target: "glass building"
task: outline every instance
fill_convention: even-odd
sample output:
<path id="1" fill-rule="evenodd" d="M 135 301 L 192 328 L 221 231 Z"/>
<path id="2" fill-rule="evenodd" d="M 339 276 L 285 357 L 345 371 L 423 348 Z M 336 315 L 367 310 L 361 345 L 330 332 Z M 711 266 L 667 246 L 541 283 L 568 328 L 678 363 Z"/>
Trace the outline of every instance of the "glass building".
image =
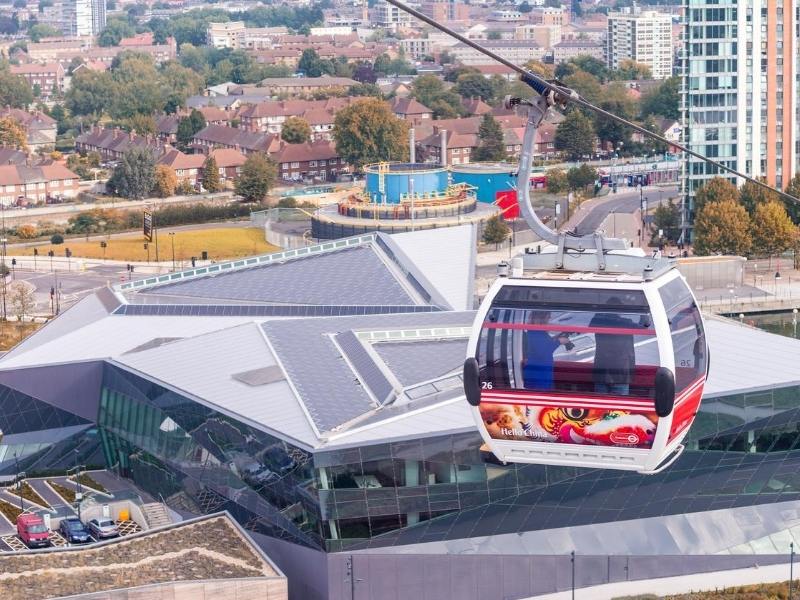
<path id="1" fill-rule="evenodd" d="M 668 471 L 655 475 L 532 465 L 499 464 L 484 450 L 463 395 L 460 372 L 472 321 L 472 231 L 469 227 L 386 236 L 378 234 L 329 243 L 296 256 L 219 264 L 216 277 L 198 269 L 119 285 L 82 300 L 0 360 L 0 476 L 22 469 L 34 475 L 72 466 L 77 448 L 81 462 L 113 471 L 184 515 L 227 510 L 264 544 L 281 543 L 276 560 L 283 570 L 302 573 L 306 554 L 330 556 L 343 551 L 380 554 L 425 552 L 454 555 L 507 551 L 527 555 L 563 553 L 561 530 L 590 539 L 595 554 L 745 553 L 781 551 L 792 535 L 800 492 L 800 372 L 797 342 L 712 317 L 707 323 L 712 368 L 703 403 L 688 438 L 687 450 Z M 707 524 L 742 506 L 756 510 L 747 527 L 716 531 Z M 623 552 L 619 535 L 603 535 L 605 526 L 627 523 Z"/>

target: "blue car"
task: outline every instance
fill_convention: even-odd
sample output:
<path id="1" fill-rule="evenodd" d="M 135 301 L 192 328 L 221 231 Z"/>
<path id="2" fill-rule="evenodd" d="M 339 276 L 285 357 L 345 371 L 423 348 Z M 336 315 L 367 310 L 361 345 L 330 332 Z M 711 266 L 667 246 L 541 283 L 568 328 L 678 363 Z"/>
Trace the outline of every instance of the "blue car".
<path id="1" fill-rule="evenodd" d="M 92 540 L 89 532 L 82 522 L 76 517 L 66 517 L 59 523 L 59 530 L 62 536 L 66 539 L 68 543 L 85 543 Z"/>

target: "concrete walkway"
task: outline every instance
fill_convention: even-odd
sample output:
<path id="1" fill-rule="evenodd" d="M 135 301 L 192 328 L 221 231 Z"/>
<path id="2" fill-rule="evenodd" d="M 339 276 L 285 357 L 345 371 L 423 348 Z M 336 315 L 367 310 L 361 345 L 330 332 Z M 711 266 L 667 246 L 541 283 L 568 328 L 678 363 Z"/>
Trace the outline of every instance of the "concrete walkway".
<path id="1" fill-rule="evenodd" d="M 787 581 L 789 577 L 789 564 L 767 566 L 728 571 L 724 571 L 641 581 L 623 582 L 576 589 L 575 600 L 611 600 L 615 598 L 645 594 L 655 594 L 661 596 L 706 591 L 712 591 L 736 586 Z M 572 591 L 555 593 L 535 596 L 524 600 L 572 600 Z"/>

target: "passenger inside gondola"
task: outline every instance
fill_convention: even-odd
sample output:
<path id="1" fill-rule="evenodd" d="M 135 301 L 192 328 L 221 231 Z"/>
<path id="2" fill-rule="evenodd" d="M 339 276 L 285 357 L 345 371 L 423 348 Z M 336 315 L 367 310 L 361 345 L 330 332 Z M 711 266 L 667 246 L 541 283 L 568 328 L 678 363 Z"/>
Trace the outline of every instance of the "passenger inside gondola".
<path id="1" fill-rule="evenodd" d="M 593 373 L 594 391 L 598 393 L 625 396 L 629 395 L 631 379 L 636 367 L 636 356 L 633 335 L 616 333 L 612 334 L 604 333 L 594 333 L 595 349 Z M 604 312 L 595 314 L 588 326 L 597 328 L 634 329 L 640 327 L 634 321 L 614 312 Z M 622 303 L 618 297 L 611 297 L 608 301 L 608 306 L 612 308 L 620 307 Z"/>
<path id="2" fill-rule="evenodd" d="M 524 363 L 523 372 L 524 387 L 528 389 L 549 390 L 553 389 L 554 352 L 562 345 L 570 346 L 569 337 L 562 333 L 552 337 L 546 330 L 527 330 L 525 334 L 525 344 L 523 352 Z M 550 319 L 550 313 L 545 311 L 530 311 L 528 321 L 531 325 L 543 325 L 548 323 Z"/>

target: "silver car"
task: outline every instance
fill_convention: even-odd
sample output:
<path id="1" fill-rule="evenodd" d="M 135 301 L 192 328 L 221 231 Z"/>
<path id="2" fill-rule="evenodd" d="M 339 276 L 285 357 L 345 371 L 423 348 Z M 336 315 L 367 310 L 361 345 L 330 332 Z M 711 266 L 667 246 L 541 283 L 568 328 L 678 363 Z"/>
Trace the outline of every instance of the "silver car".
<path id="1" fill-rule="evenodd" d="M 89 521 L 87 525 L 93 536 L 97 539 L 105 539 L 119 536 L 120 533 L 117 524 L 112 520 L 108 518 L 97 518 Z"/>

